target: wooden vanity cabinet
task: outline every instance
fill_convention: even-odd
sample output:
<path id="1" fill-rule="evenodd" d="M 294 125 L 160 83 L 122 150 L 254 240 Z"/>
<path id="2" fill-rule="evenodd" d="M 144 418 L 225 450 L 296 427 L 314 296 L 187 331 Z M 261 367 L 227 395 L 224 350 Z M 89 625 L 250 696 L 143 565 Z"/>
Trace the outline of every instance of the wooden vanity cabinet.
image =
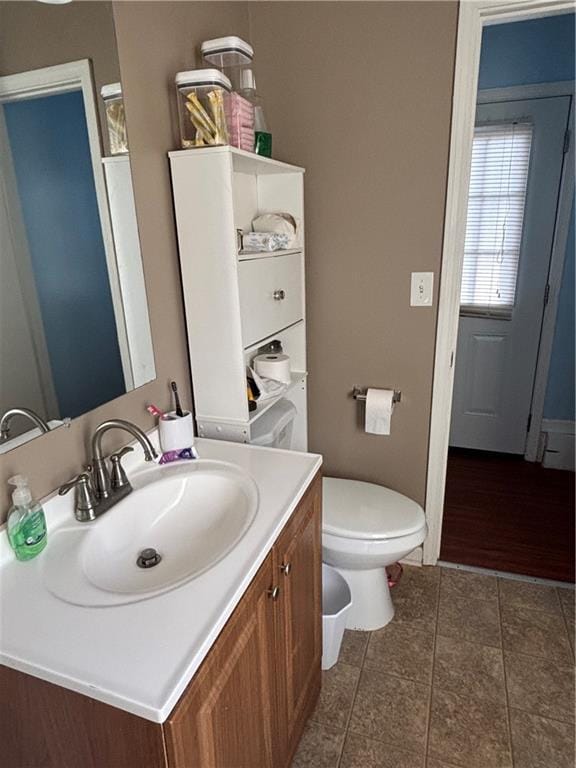
<path id="1" fill-rule="evenodd" d="M 320 688 L 321 636 L 321 483 L 319 475 L 308 490 L 195 677 L 164 725 L 169 768 L 283 768 L 289 765 Z"/>
<path id="2" fill-rule="evenodd" d="M 280 750 L 283 755 L 289 755 L 290 761 L 299 742 L 303 728 L 320 691 L 320 670 L 322 650 L 321 519 L 321 479 L 317 478 L 279 538 L 273 550 L 276 575 L 280 589 L 276 616 L 277 658 L 283 661 L 277 666 L 278 682 L 278 706 Z M 278 766 L 286 764 L 279 760 Z"/>
<path id="3" fill-rule="evenodd" d="M 236 768 L 276 768 L 277 747 L 273 714 L 276 708 L 274 679 L 275 669 L 274 605 L 270 593 L 273 581 L 273 554 L 270 553 L 202 666 L 164 725 L 168 764 L 172 768 L 186 768 L 193 766 L 212 768 L 228 766 Z"/>
<path id="4" fill-rule="evenodd" d="M 60 687 L 7 668 L 0 668 L 2 751 L 2 765 L 11 768 L 133 768 L 288 768 L 320 689 L 321 630 L 321 477 L 318 473 L 188 687 L 164 724 L 157 724 Z"/>

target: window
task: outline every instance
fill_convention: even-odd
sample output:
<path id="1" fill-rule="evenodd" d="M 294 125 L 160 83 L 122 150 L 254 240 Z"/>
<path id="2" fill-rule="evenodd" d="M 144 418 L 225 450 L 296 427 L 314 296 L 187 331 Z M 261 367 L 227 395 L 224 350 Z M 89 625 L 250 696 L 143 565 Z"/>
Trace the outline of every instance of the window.
<path id="1" fill-rule="evenodd" d="M 474 135 L 461 296 L 461 314 L 492 315 L 505 318 L 511 317 L 515 302 L 517 277 L 523 226 L 529 164 L 533 130 L 532 124 L 515 122 L 476 126 Z"/>

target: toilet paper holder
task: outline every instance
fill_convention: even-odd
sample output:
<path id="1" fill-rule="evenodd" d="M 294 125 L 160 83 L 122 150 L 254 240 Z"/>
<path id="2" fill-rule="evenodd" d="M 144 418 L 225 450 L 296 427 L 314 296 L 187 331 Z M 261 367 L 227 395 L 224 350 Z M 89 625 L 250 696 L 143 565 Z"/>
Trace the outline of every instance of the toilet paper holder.
<path id="1" fill-rule="evenodd" d="M 355 400 L 360 401 L 366 401 L 366 390 L 361 388 L 357 386 L 354 386 L 351 395 Z M 401 402 L 401 390 L 396 390 L 395 388 L 392 400 L 394 404 Z"/>

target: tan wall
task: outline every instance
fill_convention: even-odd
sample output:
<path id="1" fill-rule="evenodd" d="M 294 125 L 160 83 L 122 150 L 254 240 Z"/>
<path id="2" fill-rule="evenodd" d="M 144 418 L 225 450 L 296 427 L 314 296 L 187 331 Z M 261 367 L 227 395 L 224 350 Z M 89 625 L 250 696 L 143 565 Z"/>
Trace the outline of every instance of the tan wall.
<path id="1" fill-rule="evenodd" d="M 120 78 L 113 14 L 111 2 L 78 2 L 62 6 L 47 5 L 31 0 L 9 0 L 0 2 L 0 75 L 6 75 L 87 58 L 92 60 L 102 136 L 107 146 L 105 115 L 99 93 L 102 85 L 117 82 Z"/>
<path id="2" fill-rule="evenodd" d="M 189 374 L 168 164 L 166 152 L 176 147 L 172 110 L 173 100 L 172 83 L 175 72 L 194 65 L 194 49 L 203 39 L 235 33 L 248 36 L 247 5 L 233 2 L 203 3 L 122 2 L 114 7 L 122 80 L 124 85 L 136 203 L 150 310 L 157 376 L 156 380 L 74 421 L 69 430 L 61 429 L 35 440 L 0 457 L 0 509 L 5 516 L 9 502 L 5 479 L 17 472 L 28 473 L 35 494 L 42 497 L 80 470 L 88 455 L 89 438 L 96 425 L 106 418 L 117 417 L 128 418 L 147 430 L 153 426 L 153 419 L 143 409 L 149 401 L 166 408 L 169 404 L 168 381 L 173 377 L 179 382 L 184 402 L 190 403 Z M 106 439 L 106 446 L 114 447 L 126 442 L 121 433 L 111 433 Z"/>
<path id="3" fill-rule="evenodd" d="M 305 166 L 309 379 L 310 449 L 324 454 L 327 474 L 383 483 L 424 502 L 435 331 L 437 308 L 409 307 L 410 272 L 434 271 L 437 297 L 445 200 L 457 11 L 457 3 L 429 2 L 257 2 L 250 3 L 251 35 L 256 54 L 257 80 L 271 125 L 275 157 Z M 401 388 L 403 401 L 394 411 L 391 437 L 366 435 L 359 426 L 360 408 L 347 396 L 353 385 Z"/>
<path id="4" fill-rule="evenodd" d="M 245 3 L 121 2 L 114 9 L 131 144 L 132 163 L 158 379 L 75 421 L 69 431 L 58 430 L 0 458 L 1 506 L 6 507 L 5 478 L 17 471 L 29 472 L 36 495 L 44 495 L 82 467 L 91 430 L 104 418 L 121 415 L 147 428 L 153 425 L 143 406 L 150 401 L 166 407 L 168 378 L 177 378 L 187 401 L 190 397 L 188 367 L 171 196 L 166 152 L 176 144 L 171 83 L 175 71 L 193 65 L 194 46 L 205 37 L 236 34 L 250 38 L 256 47 L 258 79 L 274 134 L 274 155 L 306 166 L 306 202 L 310 393 L 310 448 L 324 454 L 327 473 L 384 483 L 423 502 L 430 409 L 436 308 L 409 308 L 410 271 L 435 271 L 437 296 L 444 209 L 457 10 L 456 3 L 290 3 L 250 3 L 250 26 Z M 402 388 L 403 399 L 393 417 L 393 433 L 390 438 L 364 435 L 358 424 L 359 409 L 347 396 L 353 384 Z"/>

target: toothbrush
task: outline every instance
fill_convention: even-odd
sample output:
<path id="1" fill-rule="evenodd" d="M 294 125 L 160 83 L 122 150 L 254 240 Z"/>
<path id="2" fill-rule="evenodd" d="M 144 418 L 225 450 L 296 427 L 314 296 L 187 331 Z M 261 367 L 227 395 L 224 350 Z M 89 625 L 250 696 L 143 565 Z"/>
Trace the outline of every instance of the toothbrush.
<path id="1" fill-rule="evenodd" d="M 146 406 L 146 410 L 152 415 L 159 418 L 165 418 L 165 414 L 153 404 L 149 404 L 151 405 Z"/>
<path id="2" fill-rule="evenodd" d="M 175 409 L 176 414 L 179 418 L 184 416 L 183 410 L 182 410 L 178 393 L 176 382 L 172 380 L 171 384 L 171 388 L 174 394 L 175 404 L 176 408 Z"/>

